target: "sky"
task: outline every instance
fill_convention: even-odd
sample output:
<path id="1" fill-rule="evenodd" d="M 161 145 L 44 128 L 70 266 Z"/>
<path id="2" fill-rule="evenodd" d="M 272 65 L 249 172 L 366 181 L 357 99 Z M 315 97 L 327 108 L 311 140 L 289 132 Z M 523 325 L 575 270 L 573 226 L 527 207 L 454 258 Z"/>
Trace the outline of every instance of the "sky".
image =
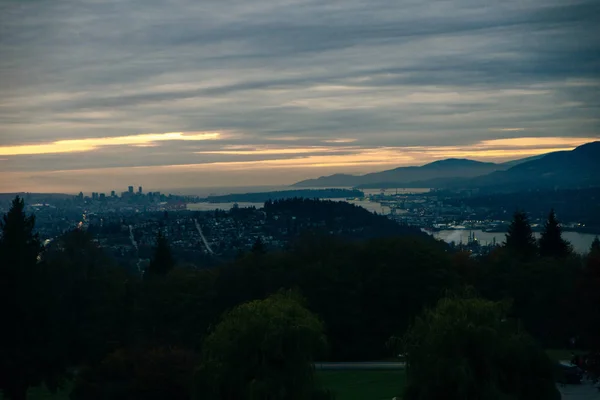
<path id="1" fill-rule="evenodd" d="M 365 173 L 407 165 L 419 165 L 449 157 L 498 162 L 559 150 L 567 150 L 600 137 L 600 3 L 596 0 L 415 1 L 353 0 L 335 1 L 239 0 L 0 0 L 0 192 L 77 192 L 124 190 L 129 184 L 162 191 L 208 187 L 282 185 L 333 173 Z"/>

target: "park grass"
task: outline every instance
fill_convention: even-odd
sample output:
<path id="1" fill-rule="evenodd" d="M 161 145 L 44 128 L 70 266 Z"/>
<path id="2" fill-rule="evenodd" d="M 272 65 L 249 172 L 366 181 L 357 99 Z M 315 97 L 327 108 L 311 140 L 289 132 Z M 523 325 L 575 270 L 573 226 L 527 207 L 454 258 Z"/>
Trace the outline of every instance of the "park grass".
<path id="1" fill-rule="evenodd" d="M 62 390 L 58 390 L 55 394 L 51 393 L 45 386 L 40 386 L 31 388 L 28 390 L 27 397 L 28 400 L 69 400 L 69 396 L 72 389 L 72 384 L 68 383 Z M 5 398 L 0 391 L 0 400 L 4 400 Z"/>
<path id="2" fill-rule="evenodd" d="M 405 385 L 406 378 L 404 370 L 321 370 L 317 372 L 317 379 L 322 387 L 329 390 L 335 394 L 337 400 L 362 400 L 367 399 L 371 400 L 390 399 L 401 396 Z"/>
<path id="3" fill-rule="evenodd" d="M 384 399 L 389 400 L 395 397 L 401 396 L 405 383 L 405 374 L 404 370 L 322 370 L 316 372 L 318 382 L 322 387 L 331 391 L 336 395 L 336 400 L 365 400 L 363 399 L 375 400 Z M 28 391 L 28 400 L 68 400 L 72 385 L 68 384 L 63 390 L 60 390 L 54 395 L 43 386 L 32 388 Z M 4 400 L 4 398 L 0 392 L 0 400 Z"/>
<path id="4" fill-rule="evenodd" d="M 44 387 L 39 387 L 31 388 L 28 392 L 28 400 L 69 400 L 70 392 L 72 388 L 69 384 L 69 387 L 57 391 L 57 393 L 53 394 L 48 390 Z"/>
<path id="5" fill-rule="evenodd" d="M 318 370 L 316 373 L 318 382 L 322 387 L 331 391 L 336 395 L 336 400 L 359 400 L 368 399 L 373 400 L 388 399 L 401 396 L 406 382 L 405 370 Z M 52 394 L 44 387 L 31 388 L 28 393 L 28 400 L 68 400 L 73 384 L 69 384 L 63 390 L 59 390 L 56 394 Z M 571 350 L 563 349 L 547 349 L 546 352 L 552 361 L 571 360 Z M 1 391 L 0 400 L 4 400 Z"/>

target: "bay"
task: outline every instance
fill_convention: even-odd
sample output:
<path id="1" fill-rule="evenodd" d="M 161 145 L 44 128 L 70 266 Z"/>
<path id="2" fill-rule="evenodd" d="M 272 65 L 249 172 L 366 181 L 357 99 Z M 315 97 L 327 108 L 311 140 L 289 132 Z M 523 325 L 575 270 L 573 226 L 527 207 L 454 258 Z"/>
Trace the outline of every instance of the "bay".
<path id="1" fill-rule="evenodd" d="M 435 238 L 443 240 L 448 243 L 453 242 L 458 243 L 462 242 L 467 243 L 469 238 L 469 234 L 473 233 L 479 242 L 484 245 L 487 244 L 491 244 L 495 238 L 496 243 L 501 244 L 505 239 L 506 232 L 485 232 L 481 230 L 442 230 L 437 232 L 432 233 Z M 571 243 L 575 252 L 583 254 L 588 252 L 595 237 L 595 235 L 587 233 L 569 232 L 563 232 L 562 237 Z M 535 232 L 534 234 L 537 240 L 540 236 L 540 232 Z"/>

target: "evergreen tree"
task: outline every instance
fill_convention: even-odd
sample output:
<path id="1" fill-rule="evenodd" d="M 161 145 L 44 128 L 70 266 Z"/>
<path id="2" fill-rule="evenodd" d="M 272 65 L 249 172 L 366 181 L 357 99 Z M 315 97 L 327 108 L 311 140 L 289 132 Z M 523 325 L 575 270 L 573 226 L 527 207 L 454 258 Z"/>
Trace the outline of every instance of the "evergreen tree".
<path id="1" fill-rule="evenodd" d="M 171 252 L 169 243 L 166 237 L 159 231 L 157 236 L 154 254 L 147 271 L 149 275 L 156 276 L 163 276 L 173 269 L 175 262 Z"/>
<path id="2" fill-rule="evenodd" d="M 523 260 L 531 259 L 537 253 L 537 247 L 535 238 L 534 238 L 530 223 L 526 213 L 521 211 L 516 211 L 513 217 L 513 220 L 509 226 L 505 241 L 505 248 Z"/>
<path id="3" fill-rule="evenodd" d="M 579 279 L 578 284 L 579 315 L 580 325 L 583 329 L 583 335 L 586 346 L 592 351 L 600 352 L 600 335 L 597 334 L 600 332 L 600 302 L 600 241 L 597 236 L 593 242 L 589 253 L 586 258 L 586 262 Z"/>
<path id="4" fill-rule="evenodd" d="M 571 245 L 562 238 L 560 225 L 556 217 L 554 210 L 551 210 L 549 214 L 539 241 L 539 245 L 540 255 L 543 257 L 548 257 L 561 258 L 567 256 L 571 251 Z"/>
<path id="5" fill-rule="evenodd" d="M 264 244 L 260 236 L 259 236 L 254 243 L 251 250 L 253 254 L 264 254 L 266 253 L 266 249 Z"/>
<path id="6" fill-rule="evenodd" d="M 590 250 L 590 254 L 600 254 L 600 240 L 598 236 L 597 235 L 591 245 Z"/>
<path id="7" fill-rule="evenodd" d="M 38 258 L 41 254 L 42 248 L 38 235 L 34 233 L 35 217 L 26 215 L 24 211 L 24 201 L 17 196 L 13 201 L 10 209 L 0 222 L 2 234 L 0 238 L 0 314 L 2 318 L 0 333 L 0 389 L 8 399 L 17 400 L 25 399 L 28 387 L 44 383 L 54 389 L 64 371 L 64 363 L 53 340 L 57 336 L 50 310 L 52 288 L 47 286 Z"/>

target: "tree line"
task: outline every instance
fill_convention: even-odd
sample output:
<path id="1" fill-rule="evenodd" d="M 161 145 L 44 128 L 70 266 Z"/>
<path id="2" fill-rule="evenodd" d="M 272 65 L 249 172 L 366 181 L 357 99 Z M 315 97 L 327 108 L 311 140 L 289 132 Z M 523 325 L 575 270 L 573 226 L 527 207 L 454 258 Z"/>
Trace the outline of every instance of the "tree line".
<path id="1" fill-rule="evenodd" d="M 547 383 L 548 365 L 536 346 L 565 347 L 574 336 L 584 348 L 600 350 L 600 241 L 596 240 L 587 256 L 575 255 L 562 237 L 556 216 L 551 212 L 539 243 L 534 240 L 526 214 L 516 213 L 504 244 L 482 258 L 472 258 L 469 253 L 453 252 L 444 243 L 419 235 L 351 241 L 329 235 L 304 233 L 287 250 L 267 252 L 258 240 L 252 251 L 215 268 L 198 270 L 177 267 L 166 237 L 159 233 L 152 262 L 141 278 L 127 273 L 105 254 L 88 231 L 71 230 L 44 248 L 34 231 L 35 217 L 24 214 L 24 202 L 17 197 L 1 222 L 0 253 L 0 303 L 3 327 L 0 331 L 0 388 L 9 399 L 23 400 L 29 387 L 45 384 L 51 390 L 73 381 L 72 399 L 191 398 L 240 399 L 325 399 L 334 396 L 318 386 L 311 365 L 316 360 L 354 361 L 384 359 L 397 353 L 398 347 L 390 345 L 390 338 L 402 336 L 402 348 L 409 349 L 409 383 L 405 398 L 433 398 L 425 390 L 443 390 L 443 386 L 426 388 L 421 373 L 459 358 L 457 354 L 438 352 L 440 363 L 428 361 L 416 348 L 440 349 L 449 343 L 459 349 L 466 343 L 449 340 L 456 336 L 436 336 L 433 322 L 444 324 L 451 331 L 469 338 L 472 354 L 460 376 L 445 376 L 456 385 L 454 398 L 480 398 L 482 388 L 472 389 L 475 370 L 485 374 L 478 378 L 496 393 L 508 393 L 514 385 L 525 394 L 534 389 L 522 381 L 496 381 L 497 369 L 506 374 L 514 361 L 501 354 L 530 357 L 521 365 Z M 479 328 L 472 332 L 453 322 L 452 314 L 469 315 Z M 478 351 L 489 352 L 494 342 L 507 351 L 479 358 Z M 470 295 L 453 297 L 467 288 Z M 502 320 L 516 321 L 508 325 L 497 325 Z M 489 366 L 475 369 L 479 362 Z"/>

